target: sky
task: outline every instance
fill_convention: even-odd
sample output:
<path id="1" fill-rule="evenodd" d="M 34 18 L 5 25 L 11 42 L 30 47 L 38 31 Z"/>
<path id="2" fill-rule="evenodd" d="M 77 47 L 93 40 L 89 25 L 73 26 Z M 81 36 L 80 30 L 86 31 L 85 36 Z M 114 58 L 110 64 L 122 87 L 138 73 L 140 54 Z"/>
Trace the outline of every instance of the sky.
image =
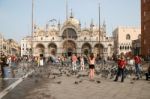
<path id="1" fill-rule="evenodd" d="M 111 36 L 114 29 L 119 26 L 127 26 L 140 27 L 141 22 L 140 19 L 140 0 L 68 0 L 68 12 L 70 13 L 72 8 L 72 10 L 73 14 L 76 19 L 80 20 L 82 28 L 83 27 L 88 27 L 91 22 L 92 19 L 94 23 L 95 24 L 99 24 L 99 15 L 98 6 L 100 2 L 100 20 L 102 25 L 105 20 L 107 35 Z M 7 39 L 11 38 L 17 41 L 18 42 L 20 42 L 22 38 L 26 36 L 31 35 L 32 17 L 31 19 L 32 13 L 32 0 L 0 0 L 0 33 Z M 34 23 L 40 26 L 45 26 L 46 23 L 48 23 L 48 20 L 55 19 L 60 22 L 63 23 L 66 19 L 66 0 L 34 0 Z"/>

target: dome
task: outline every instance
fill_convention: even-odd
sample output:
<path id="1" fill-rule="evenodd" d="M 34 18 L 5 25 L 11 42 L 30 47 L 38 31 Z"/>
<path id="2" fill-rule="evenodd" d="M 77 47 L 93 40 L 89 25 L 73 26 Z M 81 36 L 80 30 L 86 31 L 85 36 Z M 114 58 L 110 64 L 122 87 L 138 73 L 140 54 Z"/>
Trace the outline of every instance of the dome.
<path id="1" fill-rule="evenodd" d="M 66 20 L 64 24 L 66 25 L 67 24 L 71 24 L 77 26 L 78 26 L 80 22 L 76 19 L 72 17 L 71 17 L 67 20 Z"/>

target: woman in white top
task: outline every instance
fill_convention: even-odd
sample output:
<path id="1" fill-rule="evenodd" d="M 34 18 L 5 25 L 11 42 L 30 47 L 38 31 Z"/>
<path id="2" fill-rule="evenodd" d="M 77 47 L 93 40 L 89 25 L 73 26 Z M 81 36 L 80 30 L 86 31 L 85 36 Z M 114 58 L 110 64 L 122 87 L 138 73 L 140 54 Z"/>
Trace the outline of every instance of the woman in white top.
<path id="1" fill-rule="evenodd" d="M 84 59 L 82 55 L 80 58 L 80 60 L 81 70 L 84 70 Z"/>
<path id="2" fill-rule="evenodd" d="M 95 67 L 95 58 L 93 53 L 92 52 L 89 58 L 89 65 L 90 73 L 89 74 L 90 80 L 93 80 L 94 76 L 95 69 L 94 71 Z"/>

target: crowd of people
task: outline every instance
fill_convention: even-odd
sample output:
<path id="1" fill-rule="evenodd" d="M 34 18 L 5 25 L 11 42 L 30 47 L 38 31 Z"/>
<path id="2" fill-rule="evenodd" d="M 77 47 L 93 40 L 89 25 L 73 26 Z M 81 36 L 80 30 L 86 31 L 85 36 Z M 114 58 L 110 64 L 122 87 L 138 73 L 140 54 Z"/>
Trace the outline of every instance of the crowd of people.
<path id="1" fill-rule="evenodd" d="M 4 68 L 7 67 L 11 67 L 9 68 L 14 69 L 18 63 L 20 60 L 21 62 L 21 59 L 14 55 L 7 55 L 7 57 L 4 53 L 0 53 L 0 77 L 3 78 L 5 77 L 4 73 L 5 75 L 4 71 L 5 73 Z"/>
<path id="2" fill-rule="evenodd" d="M 82 55 L 78 56 L 75 54 L 71 54 L 73 55 L 67 58 L 68 57 L 66 57 L 62 55 L 57 58 L 50 57 L 46 59 L 46 58 L 43 57 L 43 55 L 39 55 L 38 57 L 17 57 L 13 55 L 10 56 L 10 55 L 7 56 L 2 53 L 1 52 L 0 63 L 1 77 L 4 78 L 4 67 L 10 66 L 11 67 L 15 66 L 17 63 L 23 60 L 27 62 L 31 62 L 35 63 L 34 65 L 38 66 L 36 67 L 43 66 L 47 63 L 61 63 L 61 66 L 63 66 L 65 65 L 65 61 L 68 59 L 71 61 L 70 63 L 72 67 L 72 70 L 75 71 L 77 70 L 77 65 L 81 66 L 80 67 L 80 70 L 83 71 L 85 70 L 85 65 L 88 65 L 89 71 L 89 78 L 90 80 L 94 80 L 95 68 L 96 64 L 99 64 L 99 61 L 102 60 L 104 64 L 106 63 L 106 59 L 103 59 L 99 57 L 94 56 L 94 54 L 92 53 L 89 55 L 84 56 Z M 118 58 L 114 60 L 117 63 L 118 67 L 115 79 L 114 81 L 118 81 L 118 79 L 121 75 L 121 82 L 124 82 L 125 76 L 125 71 L 127 64 L 128 66 L 128 61 L 126 56 L 122 53 L 118 56 Z M 141 72 L 141 64 L 142 60 L 140 56 L 136 55 L 132 58 L 134 61 L 135 71 L 135 75 L 137 80 L 141 78 L 142 77 Z M 147 74 L 146 72 L 146 77 L 149 77 L 150 73 L 150 69 L 149 68 Z M 109 58 L 111 57 L 107 58 L 113 60 L 113 58 Z M 129 58 L 131 59 L 131 57 Z"/>

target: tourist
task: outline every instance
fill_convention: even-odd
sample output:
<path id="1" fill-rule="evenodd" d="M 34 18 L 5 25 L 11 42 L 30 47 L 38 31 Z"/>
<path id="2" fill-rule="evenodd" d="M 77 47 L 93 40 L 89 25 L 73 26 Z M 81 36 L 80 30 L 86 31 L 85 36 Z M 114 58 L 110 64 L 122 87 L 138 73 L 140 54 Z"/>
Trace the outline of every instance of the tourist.
<path id="1" fill-rule="evenodd" d="M 134 58 L 135 64 L 135 72 L 137 77 L 137 81 L 140 77 L 141 75 L 140 63 L 141 65 L 141 59 L 137 54 Z"/>
<path id="2" fill-rule="evenodd" d="M 10 68 L 11 64 L 11 56 L 8 55 L 7 60 L 7 64 Z"/>
<path id="3" fill-rule="evenodd" d="M 77 68 L 77 63 L 76 65 L 77 59 L 77 58 L 75 54 L 73 54 L 71 60 L 72 58 L 72 64 L 73 70 L 74 72 Z"/>
<path id="4" fill-rule="evenodd" d="M 44 64 L 44 60 L 43 56 L 40 56 L 40 66 L 43 66 Z"/>
<path id="5" fill-rule="evenodd" d="M 122 76 L 121 81 L 122 82 L 124 82 L 124 73 L 126 65 L 125 57 L 122 55 L 120 56 L 122 57 L 118 59 L 118 69 L 116 77 L 114 81 L 118 81 L 118 77 L 121 76 Z"/>
<path id="6" fill-rule="evenodd" d="M 84 70 L 84 58 L 81 54 L 80 61 L 81 70 Z"/>
<path id="7" fill-rule="evenodd" d="M 95 67 L 95 58 L 93 53 L 92 52 L 89 58 L 89 65 L 90 73 L 89 74 L 90 80 L 93 80 L 94 79 L 94 75 L 95 69 L 94 71 Z"/>
<path id="8" fill-rule="evenodd" d="M 4 78 L 4 67 L 6 66 L 7 58 L 4 54 L 5 53 L 1 53 L 0 61 L 1 71 L 1 77 Z"/>

